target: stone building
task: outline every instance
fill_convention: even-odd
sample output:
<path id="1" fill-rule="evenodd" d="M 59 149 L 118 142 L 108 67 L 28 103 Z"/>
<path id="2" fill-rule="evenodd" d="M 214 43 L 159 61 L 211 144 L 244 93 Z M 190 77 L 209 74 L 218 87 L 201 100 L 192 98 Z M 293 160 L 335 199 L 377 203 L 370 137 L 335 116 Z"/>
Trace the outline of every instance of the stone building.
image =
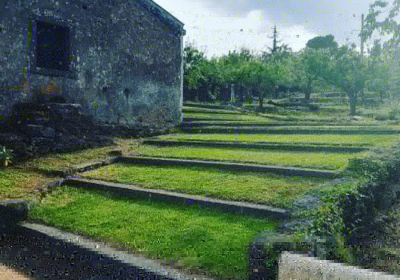
<path id="1" fill-rule="evenodd" d="M 176 124 L 181 121 L 183 68 L 182 62 L 183 38 L 185 31 L 181 22 L 151 0 L 0 0 L 0 121 L 7 121 L 16 103 L 32 103 L 45 100 L 60 100 L 64 102 L 80 104 L 81 110 L 99 123 L 116 124 L 134 126 L 145 122 L 149 124 L 165 123 Z"/>

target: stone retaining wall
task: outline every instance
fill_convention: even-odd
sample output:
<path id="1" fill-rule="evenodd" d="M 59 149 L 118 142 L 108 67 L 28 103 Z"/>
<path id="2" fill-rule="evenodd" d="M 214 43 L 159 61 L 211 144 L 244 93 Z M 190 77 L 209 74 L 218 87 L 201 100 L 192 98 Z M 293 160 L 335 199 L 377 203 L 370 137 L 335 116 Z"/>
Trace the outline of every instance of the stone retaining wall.
<path id="1" fill-rule="evenodd" d="M 316 280 L 329 279 L 351 280 L 355 279 L 362 280 L 390 280 L 399 279 L 398 277 L 370 270 L 357 268 L 357 267 L 350 266 L 325 260 L 320 260 L 316 258 L 309 257 L 302 255 L 283 252 L 280 257 L 278 280 Z"/>

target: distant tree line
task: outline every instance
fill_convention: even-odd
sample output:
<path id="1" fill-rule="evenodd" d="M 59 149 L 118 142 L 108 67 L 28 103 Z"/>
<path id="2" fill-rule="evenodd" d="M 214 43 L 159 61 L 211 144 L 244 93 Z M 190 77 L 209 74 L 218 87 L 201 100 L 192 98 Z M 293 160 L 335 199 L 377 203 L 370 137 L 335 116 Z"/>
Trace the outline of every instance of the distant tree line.
<path id="1" fill-rule="evenodd" d="M 301 51 L 294 52 L 285 45 L 275 46 L 264 52 L 256 53 L 248 49 L 230 52 L 222 57 L 207 58 L 204 53 L 191 44 L 187 45 L 184 50 L 184 99 L 200 101 L 223 100 L 229 101 L 231 97 L 231 86 L 234 85 L 235 94 L 240 102 L 248 101 L 254 96 L 258 96 L 259 106 L 262 107 L 266 98 L 273 99 L 279 97 L 279 93 L 285 93 L 300 92 L 304 94 L 304 103 L 310 103 L 311 93 L 328 89 L 335 89 L 347 94 L 350 105 L 350 114 L 355 116 L 358 102 L 365 100 L 364 92 L 368 91 L 375 92 L 382 101 L 389 97 L 400 97 L 400 74 L 398 54 L 400 36 L 396 28 L 392 28 L 393 38 L 390 42 L 383 43 L 377 39 L 365 56 L 361 55 L 354 45 L 347 44 L 340 46 L 332 35 L 320 36 L 311 39 Z M 367 24 L 362 36 L 368 38 L 373 32 L 384 25 L 377 22 L 373 15 L 368 15 Z M 375 3 L 371 8 L 371 12 L 382 7 Z M 398 3 L 396 12 L 400 7 Z"/>

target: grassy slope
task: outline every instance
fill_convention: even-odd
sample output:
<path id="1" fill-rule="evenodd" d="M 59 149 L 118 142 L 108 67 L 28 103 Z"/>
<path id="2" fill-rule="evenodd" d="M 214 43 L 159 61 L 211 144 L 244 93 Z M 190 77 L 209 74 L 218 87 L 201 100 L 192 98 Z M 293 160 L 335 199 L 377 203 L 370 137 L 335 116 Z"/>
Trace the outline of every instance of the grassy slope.
<path id="1" fill-rule="evenodd" d="M 279 143 L 302 144 L 320 144 L 350 146 L 365 146 L 388 147 L 392 146 L 394 142 L 399 141 L 399 136 L 393 135 L 348 135 L 256 135 L 258 134 L 250 135 L 244 135 L 240 134 L 236 135 L 228 134 L 204 134 L 200 135 L 182 134 L 176 134 L 172 135 L 159 136 L 157 139 L 181 141 L 189 140 L 196 141 L 220 141 L 243 142 L 268 142 Z"/>
<path id="2" fill-rule="evenodd" d="M 255 202 L 280 207 L 285 207 L 299 195 L 304 193 L 308 190 L 320 187 L 320 185 L 326 180 L 313 178 L 286 177 L 265 173 L 239 172 L 231 172 L 191 167 L 135 166 L 121 164 L 104 167 L 95 171 L 86 174 L 85 177 L 98 178 L 121 183 L 138 184 L 145 188 L 162 189 L 196 195 L 203 195 L 228 200 Z"/>
<path id="3" fill-rule="evenodd" d="M 27 196 L 36 194 L 38 188 L 42 188 L 44 184 L 49 183 L 54 179 L 43 176 L 34 172 L 31 172 L 15 168 L 7 168 L 9 169 L 0 170 L 0 200 L 14 200 L 26 198 Z"/>
<path id="4" fill-rule="evenodd" d="M 272 121 L 268 119 L 263 117 L 259 117 L 254 115 L 232 114 L 222 114 L 202 113 L 183 113 L 184 118 L 194 118 L 198 119 L 215 120 L 225 120 L 246 121 L 250 121 L 262 123 L 267 123 Z"/>
<path id="5" fill-rule="evenodd" d="M 16 166 L 12 166 L 6 169 L 0 169 L 0 200 L 10 200 L 25 199 L 31 195 L 37 194 L 38 190 L 45 188 L 47 184 L 60 180 L 60 178 L 56 178 L 52 176 L 47 176 L 47 173 L 52 171 L 67 170 L 72 166 L 94 160 L 102 159 L 106 158 L 108 152 L 112 151 L 116 148 L 120 149 L 124 151 L 129 151 L 136 142 L 134 141 L 118 140 L 115 145 L 107 147 L 83 150 L 71 153 L 53 154 L 27 161 Z"/>
<path id="6" fill-rule="evenodd" d="M 346 166 L 349 158 L 358 157 L 362 157 L 364 153 L 322 153 L 300 152 L 272 151 L 264 151 L 260 149 L 221 148 L 182 147 L 159 147 L 147 145 L 144 145 L 137 150 L 142 153 L 159 157 L 182 158 L 198 159 L 217 160 L 222 160 L 235 162 L 251 163 L 269 165 L 277 165 L 310 168 L 328 170 L 340 170 Z"/>
<path id="7" fill-rule="evenodd" d="M 177 206 L 165 203 L 127 200 L 121 197 L 108 196 L 103 193 L 64 188 L 56 194 L 48 197 L 38 206 L 33 208 L 31 212 L 31 218 L 40 219 L 49 224 L 67 230 L 99 238 L 107 242 L 116 243 L 126 248 L 133 249 L 135 252 L 170 262 L 176 266 L 182 266 L 193 272 L 208 272 L 209 275 L 221 278 L 240 279 L 248 278 L 248 249 L 247 244 L 262 231 L 275 229 L 278 223 L 265 219 L 256 219 L 192 207 Z"/>

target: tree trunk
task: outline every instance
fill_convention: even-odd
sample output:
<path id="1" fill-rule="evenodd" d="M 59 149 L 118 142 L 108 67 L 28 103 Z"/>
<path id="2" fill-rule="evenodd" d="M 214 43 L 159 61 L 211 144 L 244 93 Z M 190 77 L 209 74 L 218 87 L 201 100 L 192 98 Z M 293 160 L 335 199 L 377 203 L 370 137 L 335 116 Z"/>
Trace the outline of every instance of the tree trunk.
<path id="1" fill-rule="evenodd" d="M 357 94 L 355 93 L 348 92 L 350 93 L 348 93 L 350 105 L 350 114 L 351 116 L 355 116 L 356 114 L 357 96 Z"/>
<path id="2" fill-rule="evenodd" d="M 310 98 L 312 91 L 312 82 L 311 80 L 307 82 L 307 86 L 305 94 L 305 103 L 309 103 L 310 102 Z"/>
<path id="3" fill-rule="evenodd" d="M 278 99 L 278 92 L 276 87 L 273 88 L 273 93 L 274 99 Z"/>
<path id="4" fill-rule="evenodd" d="M 366 98 L 364 90 L 364 88 L 360 91 L 361 99 L 363 101 L 361 101 L 364 106 L 366 103 Z"/>
<path id="5" fill-rule="evenodd" d="M 259 98 L 259 107 L 262 112 L 263 108 L 264 94 L 262 93 L 260 93 L 258 94 Z"/>

